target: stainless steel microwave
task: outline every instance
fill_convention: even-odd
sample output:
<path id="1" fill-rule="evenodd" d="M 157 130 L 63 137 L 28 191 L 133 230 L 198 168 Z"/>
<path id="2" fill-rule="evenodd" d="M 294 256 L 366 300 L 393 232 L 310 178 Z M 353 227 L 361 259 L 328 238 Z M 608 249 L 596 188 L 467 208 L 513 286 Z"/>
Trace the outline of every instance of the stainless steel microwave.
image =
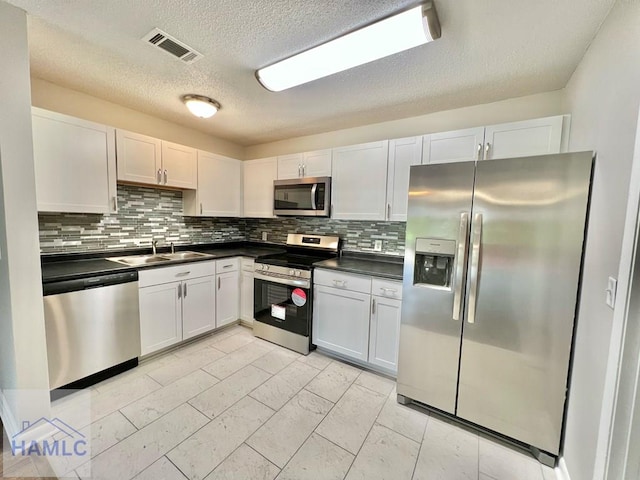
<path id="1" fill-rule="evenodd" d="M 274 214 L 281 216 L 311 216 L 326 217 L 330 216 L 331 182 L 331 177 L 309 177 L 286 180 L 274 180 Z"/>

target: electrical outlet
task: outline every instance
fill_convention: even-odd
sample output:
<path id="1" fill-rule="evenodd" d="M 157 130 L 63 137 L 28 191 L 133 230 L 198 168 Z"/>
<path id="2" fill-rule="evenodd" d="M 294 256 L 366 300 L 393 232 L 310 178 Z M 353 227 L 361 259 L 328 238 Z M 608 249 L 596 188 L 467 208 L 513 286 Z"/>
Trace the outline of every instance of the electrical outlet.
<path id="1" fill-rule="evenodd" d="M 263 241 L 267 241 L 268 239 L 268 232 L 262 232 L 262 239 Z"/>
<path id="2" fill-rule="evenodd" d="M 382 240 L 375 240 L 373 250 L 377 252 L 383 251 L 382 250 Z"/>
<path id="3" fill-rule="evenodd" d="M 606 291 L 606 304 L 613 309 L 615 305 L 616 294 L 617 286 L 617 281 L 614 277 L 609 277 Z"/>

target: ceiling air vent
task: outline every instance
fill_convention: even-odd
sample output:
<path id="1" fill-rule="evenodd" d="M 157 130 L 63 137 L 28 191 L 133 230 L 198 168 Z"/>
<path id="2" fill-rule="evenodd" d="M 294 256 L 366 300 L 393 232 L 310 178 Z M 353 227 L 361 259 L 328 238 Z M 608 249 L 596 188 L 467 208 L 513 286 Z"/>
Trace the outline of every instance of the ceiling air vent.
<path id="1" fill-rule="evenodd" d="M 189 64 L 193 63 L 203 57 L 203 55 L 187 45 L 168 34 L 157 28 L 155 28 L 141 39 L 159 48 L 186 63 Z"/>

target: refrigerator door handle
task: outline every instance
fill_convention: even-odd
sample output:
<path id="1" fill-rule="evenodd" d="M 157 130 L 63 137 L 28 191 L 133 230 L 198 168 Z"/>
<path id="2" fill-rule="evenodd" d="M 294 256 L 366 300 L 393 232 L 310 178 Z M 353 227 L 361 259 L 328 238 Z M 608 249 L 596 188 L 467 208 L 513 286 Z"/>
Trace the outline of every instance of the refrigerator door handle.
<path id="1" fill-rule="evenodd" d="M 467 258 L 466 257 L 468 232 L 469 214 L 470 213 L 464 212 L 460 214 L 460 221 L 457 246 L 455 273 L 455 283 L 454 292 L 453 311 L 452 316 L 453 320 L 460 320 L 462 307 L 462 291 L 464 280 L 465 267 Z"/>
<path id="2" fill-rule="evenodd" d="M 471 260 L 470 268 L 469 305 L 467 319 L 468 323 L 472 324 L 475 323 L 475 319 L 477 299 L 478 279 L 481 248 L 481 242 L 483 215 L 477 212 L 474 216 L 472 230 L 472 237 Z"/>

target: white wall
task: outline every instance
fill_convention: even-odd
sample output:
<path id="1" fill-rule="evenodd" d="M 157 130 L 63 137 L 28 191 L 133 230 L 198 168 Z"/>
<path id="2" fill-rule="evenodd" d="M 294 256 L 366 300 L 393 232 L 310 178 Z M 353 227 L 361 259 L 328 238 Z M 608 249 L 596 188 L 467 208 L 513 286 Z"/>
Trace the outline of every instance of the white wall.
<path id="1" fill-rule="evenodd" d="M 0 389 L 3 395 L 2 417 L 9 434 L 15 433 L 22 420 L 32 420 L 49 414 L 48 371 L 42 298 L 41 275 L 39 252 L 30 107 L 30 90 L 26 16 L 24 12 L 3 2 L 0 2 L 0 81 L 0 241 Z M 12 394 L 15 389 L 34 390 L 26 396 Z"/>
<path id="2" fill-rule="evenodd" d="M 570 389 L 564 447 L 564 458 L 572 480 L 587 480 L 593 478 L 599 434 L 600 420 L 614 313 L 605 303 L 605 292 L 608 276 L 617 277 L 625 219 L 625 213 L 640 100 L 640 1 L 618 0 L 566 87 L 566 105 L 572 116 L 572 124 L 570 148 L 574 150 L 596 150 L 597 158 L 585 258 L 584 276 L 577 328 L 574 365 Z M 605 453 L 600 449 L 598 455 Z"/>
<path id="3" fill-rule="evenodd" d="M 38 78 L 31 78 L 31 85 L 32 101 L 34 106 L 123 129 L 128 130 L 200 149 L 240 159 L 244 159 L 244 148 L 232 142 L 167 121 L 140 112 L 81 92 L 63 87 Z"/>
<path id="4" fill-rule="evenodd" d="M 459 129 L 530 119 L 567 113 L 563 108 L 564 93 L 560 90 L 485 104 L 445 111 L 419 116 L 307 136 L 288 139 L 275 142 L 251 146 L 245 148 L 245 159 L 252 159 L 305 151 L 363 143 L 387 139 L 398 138 Z"/>

